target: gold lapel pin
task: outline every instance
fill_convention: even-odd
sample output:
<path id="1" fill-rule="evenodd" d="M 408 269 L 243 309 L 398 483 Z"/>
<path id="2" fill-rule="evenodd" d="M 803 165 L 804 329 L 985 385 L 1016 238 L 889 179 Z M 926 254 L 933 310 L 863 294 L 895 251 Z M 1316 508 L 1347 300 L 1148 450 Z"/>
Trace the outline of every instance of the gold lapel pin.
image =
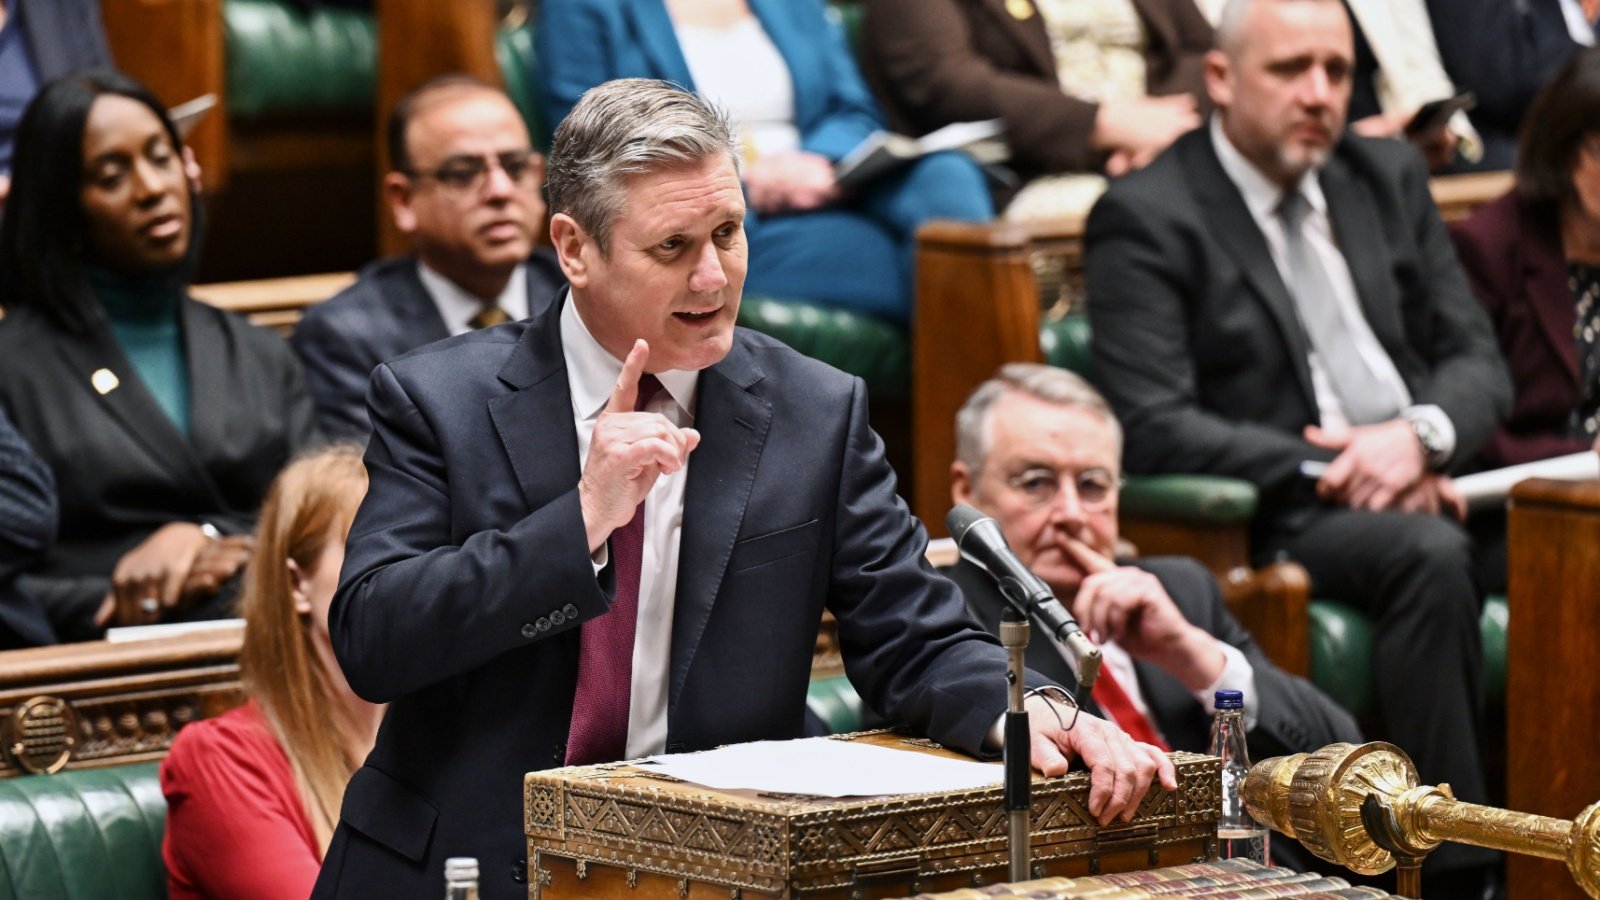
<path id="1" fill-rule="evenodd" d="M 95 371 L 91 376 L 91 385 L 102 395 L 108 394 L 120 386 L 120 381 L 116 374 L 106 368 L 102 368 Z"/>
<path id="2" fill-rule="evenodd" d="M 1008 13 L 1018 21 L 1026 21 L 1036 13 L 1033 3 L 1028 0 L 1006 0 L 1005 7 Z"/>

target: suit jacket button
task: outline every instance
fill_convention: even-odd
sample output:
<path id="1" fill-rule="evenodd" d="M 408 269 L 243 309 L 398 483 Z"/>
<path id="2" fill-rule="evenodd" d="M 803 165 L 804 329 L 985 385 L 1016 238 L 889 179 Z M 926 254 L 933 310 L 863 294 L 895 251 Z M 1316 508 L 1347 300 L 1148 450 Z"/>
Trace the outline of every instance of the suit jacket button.
<path id="1" fill-rule="evenodd" d="M 557 627 L 565 623 L 566 618 L 559 609 L 551 612 L 548 617 L 550 624 Z"/>
<path id="2" fill-rule="evenodd" d="M 538 631 L 533 623 L 525 623 L 521 629 L 521 634 L 526 638 L 532 638 L 536 636 Z"/>
<path id="3" fill-rule="evenodd" d="M 535 626 L 538 632 L 548 632 L 552 626 L 551 620 L 545 617 L 541 617 L 536 620 Z"/>
<path id="4" fill-rule="evenodd" d="M 512 866 L 512 880 L 519 884 L 523 884 L 527 882 L 527 858 L 518 858 L 513 861 Z"/>
<path id="5" fill-rule="evenodd" d="M 562 612 L 569 620 L 577 617 L 579 613 L 578 608 L 573 604 L 569 603 L 562 608 Z"/>

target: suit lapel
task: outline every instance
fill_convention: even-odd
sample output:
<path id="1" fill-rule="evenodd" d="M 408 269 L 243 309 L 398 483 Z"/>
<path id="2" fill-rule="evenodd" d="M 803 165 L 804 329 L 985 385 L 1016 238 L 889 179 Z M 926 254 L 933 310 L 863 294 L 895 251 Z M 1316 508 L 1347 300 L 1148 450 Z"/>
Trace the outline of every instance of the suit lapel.
<path id="1" fill-rule="evenodd" d="M 58 348 L 74 378 L 81 378 L 89 385 L 86 389 L 97 394 L 101 405 L 115 422 L 127 432 L 133 441 L 144 448 L 155 462 L 180 484 L 210 483 L 196 465 L 188 438 L 182 434 L 151 394 L 107 326 L 97 325 L 88 333 L 71 340 L 58 342 Z M 101 392 L 108 383 L 102 369 L 115 377 L 115 388 Z M 193 358 L 189 360 L 191 382 L 195 381 Z"/>
<path id="2" fill-rule="evenodd" d="M 1003 32 L 1015 41 L 1036 73 L 1054 80 L 1058 77 L 1054 55 L 1051 49 L 1049 37 L 1041 15 L 1037 12 L 1021 21 L 1009 12 L 1007 0 L 975 0 L 989 15 Z M 1031 8 L 1033 0 L 1028 0 Z"/>
<path id="3" fill-rule="evenodd" d="M 620 0 L 624 5 L 624 13 L 630 21 L 630 30 L 655 71 L 664 79 L 678 84 L 691 91 L 696 90 L 691 74 L 676 37 L 676 32 L 663 0 Z"/>
<path id="4" fill-rule="evenodd" d="M 231 376 L 253 377 L 253 373 L 241 373 L 238 366 L 229 361 L 234 348 L 212 311 L 186 299 L 181 305 L 182 341 L 185 350 L 189 387 L 190 435 L 182 441 L 194 484 L 205 487 L 219 509 L 229 509 L 229 505 L 207 472 L 204 462 L 205 448 L 224 447 L 230 440 L 228 425 L 233 411 L 240 409 L 239 381 Z M 248 415 L 276 414 L 276 411 L 248 410 Z M 169 428 L 174 435 L 178 434 L 175 428 Z"/>
<path id="5" fill-rule="evenodd" d="M 408 339 L 414 347 L 450 337 L 449 331 L 433 299 L 420 279 L 419 270 L 420 262 L 413 258 L 383 278 L 383 295 L 402 323 Z"/>
<path id="6" fill-rule="evenodd" d="M 1385 243 L 1385 233 L 1379 213 L 1365 187 L 1353 177 L 1339 157 L 1334 155 L 1320 173 L 1319 179 L 1326 199 L 1331 227 L 1336 243 L 1346 260 L 1358 260 L 1359 264 L 1347 265 L 1353 280 L 1362 314 L 1378 340 L 1403 374 L 1406 370 L 1400 363 L 1411 352 L 1404 339 L 1404 327 L 1400 317 L 1400 305 L 1393 280 L 1389 276 L 1391 255 Z"/>
<path id="7" fill-rule="evenodd" d="M 1211 218 L 1206 228 L 1240 268 L 1257 298 L 1264 304 L 1285 342 L 1298 385 L 1309 408 L 1317 409 L 1308 363 L 1308 345 L 1291 297 L 1273 260 L 1265 238 L 1236 187 L 1221 166 L 1212 144 L 1209 128 L 1200 128 L 1180 140 L 1176 147 L 1201 210 L 1209 212 Z"/>
<path id="8" fill-rule="evenodd" d="M 772 418 L 772 406 L 749 389 L 766 377 L 737 337 L 727 358 L 701 373 L 697 392 L 695 426 L 703 440 L 691 456 L 686 485 L 673 625 L 669 717 L 674 709 L 708 621 L 743 519 Z"/>
<path id="9" fill-rule="evenodd" d="M 581 475 L 571 396 L 559 332 L 559 312 L 566 298 L 565 291 L 548 309 L 532 320 L 498 376 L 512 391 L 489 400 L 489 411 L 505 453 L 510 460 L 529 510 L 541 508 L 576 485 Z"/>
<path id="10" fill-rule="evenodd" d="M 1519 203 L 1516 212 L 1523 239 L 1519 242 L 1522 271 L 1517 281 L 1524 300 L 1532 309 L 1543 334 L 1575 387 L 1579 384 L 1580 377 L 1573 326 L 1575 319 L 1575 308 L 1566 264 L 1562 255 L 1559 232 L 1535 216 L 1527 214 Z"/>

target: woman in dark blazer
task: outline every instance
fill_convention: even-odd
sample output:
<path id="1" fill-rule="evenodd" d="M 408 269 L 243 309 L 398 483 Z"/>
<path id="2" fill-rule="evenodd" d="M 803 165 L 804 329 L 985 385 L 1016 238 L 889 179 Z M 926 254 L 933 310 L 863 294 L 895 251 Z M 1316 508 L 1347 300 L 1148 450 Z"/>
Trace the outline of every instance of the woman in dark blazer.
<path id="1" fill-rule="evenodd" d="M 1600 50 L 1590 49 L 1572 57 L 1536 98 L 1524 122 L 1513 191 L 1451 227 L 1458 254 L 1476 293 L 1488 309 L 1513 378 L 1516 396 L 1512 413 L 1479 456 L 1484 467 L 1500 467 L 1580 451 L 1593 445 L 1600 432 Z"/>
<path id="2" fill-rule="evenodd" d="M 181 140 L 159 102 L 142 86 L 113 72 L 68 75 L 47 85 L 29 106 L 18 132 L 12 193 L 0 229 L 0 405 L 53 471 L 61 502 L 58 544 L 27 580 L 63 641 L 93 637 L 105 626 L 228 614 L 233 577 L 247 560 L 255 509 L 281 465 L 314 440 L 313 407 L 294 357 L 278 337 L 186 296 L 195 251 L 197 199 L 184 171 Z"/>
<path id="3" fill-rule="evenodd" d="M 732 22 L 705 29 L 713 37 L 753 24 L 782 58 L 775 76 L 787 73 L 793 109 L 786 124 L 794 129 L 794 144 L 774 153 L 763 147 L 736 109 L 730 111 L 745 140 L 744 183 L 750 208 L 744 224 L 749 245 L 748 291 L 855 309 L 903 322 L 909 318 L 916 229 L 928 219 L 989 220 L 994 213 L 982 172 L 970 159 L 955 153 L 932 154 L 892 175 L 882 176 L 853 197 L 840 191 L 831 166 L 885 125 L 838 28 L 827 16 L 822 0 L 541 0 L 536 35 L 538 76 L 547 123 L 554 128 L 588 88 L 619 77 L 662 78 L 718 100 L 716 85 L 698 85 L 677 31 L 702 19 Z M 723 72 L 752 82 L 758 93 L 779 94 L 781 86 L 759 73 Z"/>
<path id="4" fill-rule="evenodd" d="M 892 127 L 909 134 L 922 134 L 952 122 L 998 118 L 1005 122 L 1014 166 L 1020 176 L 1107 171 L 1109 175 L 1148 161 L 1180 133 L 1199 124 L 1199 115 L 1207 106 L 1202 59 L 1212 44 L 1212 28 L 1192 0 L 1118 0 L 1131 4 L 1143 31 L 1144 97 L 1101 103 L 1063 92 L 1042 8 L 1032 0 L 868 0 L 861 58 L 870 84 L 886 105 Z"/>

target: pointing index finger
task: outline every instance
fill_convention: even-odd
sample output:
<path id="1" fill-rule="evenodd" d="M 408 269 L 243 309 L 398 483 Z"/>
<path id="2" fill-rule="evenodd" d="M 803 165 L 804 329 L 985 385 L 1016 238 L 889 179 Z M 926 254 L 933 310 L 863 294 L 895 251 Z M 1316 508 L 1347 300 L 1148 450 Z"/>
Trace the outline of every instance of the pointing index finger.
<path id="1" fill-rule="evenodd" d="M 641 338 L 636 340 L 624 362 L 607 408 L 607 412 L 633 412 L 636 404 L 638 384 L 644 372 L 649 354 L 649 348 L 646 341 Z"/>

